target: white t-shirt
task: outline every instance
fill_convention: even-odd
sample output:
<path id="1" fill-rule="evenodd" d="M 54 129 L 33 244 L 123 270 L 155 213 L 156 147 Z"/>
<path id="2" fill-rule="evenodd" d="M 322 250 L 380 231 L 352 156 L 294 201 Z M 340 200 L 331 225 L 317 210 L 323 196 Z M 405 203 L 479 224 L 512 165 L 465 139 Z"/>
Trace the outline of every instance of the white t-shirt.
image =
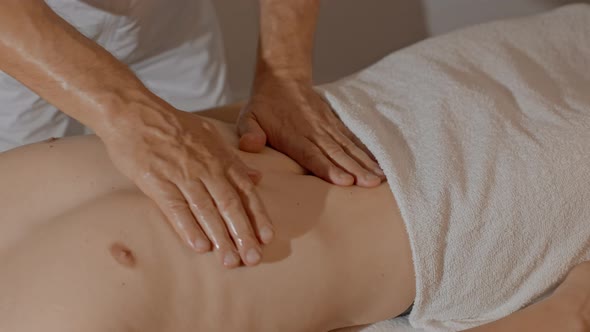
<path id="1" fill-rule="evenodd" d="M 46 0 L 47 5 L 86 36 L 99 44 L 132 69 L 150 90 L 181 110 L 190 111 L 208 108 L 228 102 L 230 97 L 226 76 L 226 67 L 220 30 L 212 3 L 207 0 Z M 0 151 L 21 145 L 53 137 L 82 133 L 85 129 L 78 123 L 61 112 L 6 74 L 0 71 Z"/>

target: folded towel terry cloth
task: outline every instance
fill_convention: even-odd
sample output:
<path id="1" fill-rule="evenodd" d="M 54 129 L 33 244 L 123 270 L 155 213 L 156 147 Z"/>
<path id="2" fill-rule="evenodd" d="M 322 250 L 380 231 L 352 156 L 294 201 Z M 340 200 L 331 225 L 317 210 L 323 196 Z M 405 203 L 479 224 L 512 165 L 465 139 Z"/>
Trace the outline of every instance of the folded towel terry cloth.
<path id="1" fill-rule="evenodd" d="M 543 15 L 480 25 L 428 40 L 390 55 L 368 69 L 318 89 L 342 120 L 372 151 L 385 172 L 404 219 L 411 243 L 416 275 L 417 294 L 409 322 L 415 327 L 435 331 L 457 331 L 499 319 L 537 300 L 556 286 L 574 264 L 590 259 L 590 4 L 565 7 Z"/>

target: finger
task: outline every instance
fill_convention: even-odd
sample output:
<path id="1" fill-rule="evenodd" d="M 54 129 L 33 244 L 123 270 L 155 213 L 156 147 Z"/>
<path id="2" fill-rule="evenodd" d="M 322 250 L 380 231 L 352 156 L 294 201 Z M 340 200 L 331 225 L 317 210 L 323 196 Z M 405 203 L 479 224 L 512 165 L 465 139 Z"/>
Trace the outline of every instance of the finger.
<path id="1" fill-rule="evenodd" d="M 172 183 L 165 181 L 157 181 L 158 185 L 151 185 L 139 184 L 141 190 L 156 203 L 167 219 L 169 223 L 180 238 L 192 248 L 198 252 L 206 252 L 210 250 L 211 244 L 206 236 L 197 223 L 181 191 Z"/>
<path id="2" fill-rule="evenodd" d="M 237 166 L 229 169 L 228 174 L 234 185 L 237 188 L 249 218 L 256 234 L 259 240 L 262 244 L 269 244 L 272 240 L 274 236 L 274 232 L 271 220 L 267 212 L 263 203 L 255 189 L 254 185 L 248 178 L 243 176 L 243 172 L 239 171 L 240 166 Z"/>
<path id="3" fill-rule="evenodd" d="M 337 126 L 336 125 L 338 132 L 339 132 L 343 134 L 350 139 L 353 143 L 364 151 L 369 157 L 375 161 L 377 161 L 372 153 L 360 139 L 345 125 L 341 122 L 339 122 Z"/>
<path id="4" fill-rule="evenodd" d="M 340 145 L 329 136 L 324 137 L 319 139 L 316 143 L 318 146 L 330 160 L 339 166 L 350 174 L 354 176 L 356 185 L 367 187 L 373 187 L 379 185 L 382 180 L 377 176 L 363 167 L 354 159 L 349 155 L 346 152 Z"/>
<path id="5" fill-rule="evenodd" d="M 384 180 L 387 180 L 384 173 L 380 166 L 379 166 L 375 157 L 372 153 L 360 139 L 342 123 L 340 121 L 337 126 L 340 133 L 344 134 L 349 140 L 353 142 L 355 146 L 359 148 L 375 163 L 376 167 L 372 167 L 371 170 L 373 173 L 377 175 Z"/>
<path id="6" fill-rule="evenodd" d="M 250 221 L 244 208 L 240 196 L 234 187 L 229 183 L 227 178 L 223 175 L 219 175 L 214 178 L 204 179 L 204 184 L 211 195 L 215 203 L 220 214 L 224 220 L 231 236 L 239 251 L 243 261 L 247 265 L 254 265 L 260 262 L 261 258 L 261 249 L 252 229 Z"/>
<path id="7" fill-rule="evenodd" d="M 291 151 L 290 156 L 302 166 L 307 169 L 315 175 L 331 183 L 342 186 L 349 186 L 354 184 L 354 177 L 340 168 L 327 158 L 321 150 L 311 141 L 304 137 L 292 140 L 292 146 L 288 147 L 285 151 Z"/>
<path id="8" fill-rule="evenodd" d="M 224 266 L 231 268 L 240 265 L 240 258 L 236 251 L 235 246 L 227 231 L 226 226 L 219 213 L 209 193 L 201 181 L 191 181 L 190 184 L 186 184 L 179 187 L 184 196 L 189 204 L 190 209 L 192 213 L 197 220 L 202 229 L 212 242 L 216 250 L 216 254 L 220 257 Z"/>
<path id="9" fill-rule="evenodd" d="M 365 169 L 380 178 L 380 180 L 385 180 L 384 174 L 377 163 L 362 149 L 350 139 L 343 134 L 338 132 L 334 132 L 329 135 L 343 148 L 346 153 L 350 156 L 360 165 Z"/>
<path id="10" fill-rule="evenodd" d="M 244 115 L 241 115 L 238 121 L 238 133 L 240 137 L 239 144 L 239 148 L 244 151 L 256 153 L 262 151 L 266 144 L 267 137 L 264 131 L 261 127 L 256 120 L 254 116 L 251 112 L 245 111 Z"/>

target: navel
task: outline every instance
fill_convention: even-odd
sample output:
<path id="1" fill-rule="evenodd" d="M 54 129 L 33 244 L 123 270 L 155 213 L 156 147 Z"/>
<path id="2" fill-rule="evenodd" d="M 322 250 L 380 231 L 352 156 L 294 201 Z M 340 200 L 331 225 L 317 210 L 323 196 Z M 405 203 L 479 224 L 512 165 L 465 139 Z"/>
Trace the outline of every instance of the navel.
<path id="1" fill-rule="evenodd" d="M 110 247 L 110 252 L 113 258 L 120 264 L 126 267 L 133 268 L 137 264 L 137 260 L 132 250 L 123 244 L 119 242 L 114 242 Z"/>

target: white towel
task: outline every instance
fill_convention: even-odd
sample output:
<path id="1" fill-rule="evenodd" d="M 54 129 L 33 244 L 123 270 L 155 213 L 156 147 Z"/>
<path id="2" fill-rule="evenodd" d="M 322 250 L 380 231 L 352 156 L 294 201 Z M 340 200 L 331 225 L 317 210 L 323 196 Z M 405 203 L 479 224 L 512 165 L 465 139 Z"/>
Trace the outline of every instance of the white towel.
<path id="1" fill-rule="evenodd" d="M 401 210 L 410 238 L 416 274 L 417 293 L 410 321 L 413 326 L 431 331 L 454 331 L 472 327 L 501 318 L 533 302 L 556 286 L 574 264 L 590 258 L 590 5 L 573 5 L 539 16 L 485 24 L 426 41 L 391 55 L 366 70 L 318 89 L 345 123 L 373 152 L 384 170 Z"/>

